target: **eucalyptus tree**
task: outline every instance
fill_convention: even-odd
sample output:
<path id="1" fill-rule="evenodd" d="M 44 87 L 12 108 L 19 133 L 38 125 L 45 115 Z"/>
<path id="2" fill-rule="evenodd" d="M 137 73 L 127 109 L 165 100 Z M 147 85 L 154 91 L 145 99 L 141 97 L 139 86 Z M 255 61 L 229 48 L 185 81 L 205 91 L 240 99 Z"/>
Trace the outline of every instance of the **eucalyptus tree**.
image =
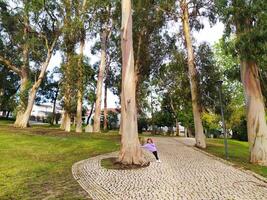
<path id="1" fill-rule="evenodd" d="M 162 111 L 167 110 L 173 116 L 170 116 L 174 119 L 176 126 L 176 134 L 179 134 L 179 123 L 180 121 L 185 128 L 192 130 L 192 116 L 191 112 L 189 112 L 192 108 L 190 104 L 190 90 L 189 81 L 187 75 L 187 68 L 186 57 L 181 49 L 173 48 L 170 58 L 170 62 L 162 65 L 158 71 L 154 76 L 152 82 L 157 89 L 157 93 L 163 98 L 160 101 Z"/>
<path id="2" fill-rule="evenodd" d="M 77 15 L 76 20 L 75 20 L 78 25 L 77 29 L 78 29 L 79 44 L 80 46 L 79 51 L 79 55 L 78 59 L 77 68 L 78 74 L 77 72 L 78 77 L 77 82 L 77 101 L 76 122 L 76 132 L 82 132 L 82 110 L 83 106 L 84 86 L 84 68 L 83 63 L 84 53 L 84 49 L 86 38 L 86 32 L 85 21 L 87 17 L 86 12 L 88 9 L 88 1 L 90 0 L 83 0 L 82 2 L 78 1 L 75 5 L 76 15 Z"/>
<path id="3" fill-rule="evenodd" d="M 260 69 L 259 68 L 263 69 L 266 66 L 262 66 L 264 60 L 266 60 L 266 49 L 267 39 L 266 35 L 267 25 L 267 2 L 263 0 L 254 1 L 238 0 L 225 1 L 221 0 L 216 0 L 217 9 L 222 21 L 226 24 L 225 39 L 231 37 L 233 33 L 235 38 L 233 54 L 238 54 L 240 61 L 240 72 L 245 94 L 248 138 L 250 150 L 250 161 L 257 164 L 267 166 L 267 130 L 264 100 L 262 93 L 259 73 Z"/>
<path id="4" fill-rule="evenodd" d="M 109 35 L 111 34 L 112 22 L 113 22 L 112 17 L 112 13 L 114 9 L 114 2 L 116 1 L 102 1 L 100 2 L 102 3 L 98 2 L 95 4 L 94 13 L 94 27 L 97 29 L 94 31 L 99 31 L 100 33 L 100 41 L 101 57 L 98 74 L 98 77 L 96 93 L 95 111 L 94 118 L 94 124 L 93 128 L 94 132 L 100 132 L 100 126 L 101 108 L 102 92 L 104 77 L 104 73 L 106 68 L 107 50 L 107 46 Z"/>
<path id="5" fill-rule="evenodd" d="M 75 80 L 77 77 L 75 73 L 75 67 L 78 62 L 77 57 L 75 53 L 75 46 L 79 39 L 76 33 L 77 29 L 76 23 L 75 19 L 76 19 L 74 2 L 70 0 L 64 0 L 61 2 L 63 10 L 62 13 L 64 19 L 63 40 L 62 44 L 63 56 L 63 62 L 61 67 L 62 73 L 62 79 L 64 80 L 64 84 L 62 84 L 61 90 L 63 94 L 63 106 L 64 110 L 61 124 L 61 128 L 70 133 L 71 127 L 71 123 L 72 105 L 73 99 L 75 99 L 76 95 L 74 91 L 75 89 Z"/>
<path id="6" fill-rule="evenodd" d="M 172 19 L 177 22 L 180 20 L 182 25 L 182 33 L 187 54 L 188 74 L 190 82 L 191 94 L 192 100 L 192 104 L 195 130 L 196 146 L 202 148 L 206 148 L 205 136 L 203 130 L 201 115 L 201 107 L 198 94 L 199 86 L 197 75 L 197 71 L 195 61 L 194 51 L 192 43 L 192 29 L 200 30 L 203 26 L 200 19 L 202 17 L 207 17 L 211 22 L 215 22 L 214 11 L 214 1 L 210 0 L 176 0 L 178 1 L 173 0 L 168 2 L 162 1 L 162 5 L 156 9 L 159 11 L 163 11 Z"/>
<path id="7" fill-rule="evenodd" d="M 162 12 L 155 12 L 155 8 L 160 4 L 160 1 L 148 1 L 138 0 L 133 2 L 133 17 L 134 21 L 133 26 L 133 39 L 135 42 L 133 46 L 135 57 L 134 64 L 135 62 L 136 84 L 136 94 L 137 110 L 138 114 L 141 114 L 146 96 L 148 91 L 146 85 L 146 81 L 149 79 L 150 75 L 156 72 L 164 61 L 168 57 L 170 44 L 167 39 L 167 42 L 164 34 L 164 30 L 166 27 L 167 19 Z"/>
<path id="8" fill-rule="evenodd" d="M 37 91 L 44 77 L 61 31 L 62 25 L 59 13 L 60 8 L 57 2 L 53 1 L 27 1 L 5 2 L 1 1 L 0 7 L 1 11 L 0 18 L 1 16 L 1 37 L 4 46 L 0 53 L 0 62 L 10 70 L 17 74 L 20 78 L 19 102 L 16 111 L 16 120 L 13 126 L 20 127 L 27 127 Z M 38 76 L 35 80 L 31 80 L 30 78 L 33 68 L 37 68 Z"/>
<path id="9" fill-rule="evenodd" d="M 118 161 L 125 165 L 130 164 L 143 165 L 147 162 L 143 154 L 138 137 L 137 121 L 136 102 L 136 74 L 134 66 L 134 60 L 132 32 L 132 17 L 131 0 L 122 0 L 122 19 L 121 37 L 122 59 L 122 75 L 121 98 L 121 125 L 120 129 L 121 135 L 121 147 L 119 155 Z"/>

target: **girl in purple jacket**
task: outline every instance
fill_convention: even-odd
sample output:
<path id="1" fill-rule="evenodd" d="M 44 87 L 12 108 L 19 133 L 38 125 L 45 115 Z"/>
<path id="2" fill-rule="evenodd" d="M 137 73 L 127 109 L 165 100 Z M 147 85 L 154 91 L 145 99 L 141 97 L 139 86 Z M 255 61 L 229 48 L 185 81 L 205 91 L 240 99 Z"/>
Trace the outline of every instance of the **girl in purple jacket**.
<path id="1" fill-rule="evenodd" d="M 147 142 L 145 145 L 141 146 L 146 149 L 151 152 L 152 152 L 156 159 L 156 162 L 161 162 L 158 156 L 157 149 L 156 150 L 156 145 L 154 144 L 152 139 L 150 137 L 149 139 L 148 137 Z"/>

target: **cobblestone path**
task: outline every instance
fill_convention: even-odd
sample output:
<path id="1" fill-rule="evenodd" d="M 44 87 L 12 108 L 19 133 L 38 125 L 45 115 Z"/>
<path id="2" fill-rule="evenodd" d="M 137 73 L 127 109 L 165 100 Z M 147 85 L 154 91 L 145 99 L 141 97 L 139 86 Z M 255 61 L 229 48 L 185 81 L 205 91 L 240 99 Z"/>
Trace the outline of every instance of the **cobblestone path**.
<path id="1" fill-rule="evenodd" d="M 153 156 L 149 153 L 146 154 L 151 162 L 149 167 L 135 170 L 109 170 L 105 169 L 100 166 L 100 160 L 109 157 L 116 156 L 118 153 L 113 153 L 102 155 L 96 157 L 81 161 L 73 165 L 72 171 L 75 178 L 79 183 L 89 194 L 93 199 L 100 200 L 115 200 L 119 199 L 124 200 L 128 199 L 163 200 L 167 199 L 174 200 L 178 199 L 189 200 L 215 200 L 219 199 L 238 200 L 267 200 L 267 184 L 256 178 L 252 175 L 226 164 L 191 147 L 185 145 L 173 138 L 154 138 L 159 151 L 159 156 L 163 163 L 156 163 Z"/>

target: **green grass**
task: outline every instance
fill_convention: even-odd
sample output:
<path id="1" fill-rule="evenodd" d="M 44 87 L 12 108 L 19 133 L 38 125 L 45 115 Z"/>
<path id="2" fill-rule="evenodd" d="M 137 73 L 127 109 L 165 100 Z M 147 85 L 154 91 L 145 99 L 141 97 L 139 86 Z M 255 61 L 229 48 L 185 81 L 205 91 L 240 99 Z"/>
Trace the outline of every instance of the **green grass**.
<path id="1" fill-rule="evenodd" d="M 267 177 L 267 167 L 260 166 L 251 164 L 249 161 L 249 147 L 248 142 L 244 142 L 230 139 L 228 139 L 228 143 L 229 161 L 230 161 L 236 165 L 237 167 L 241 167 L 245 169 L 253 171 L 265 177 Z M 224 140 L 222 139 L 207 139 L 207 148 L 205 151 L 214 155 L 225 159 L 224 146 Z"/>
<path id="2" fill-rule="evenodd" d="M 87 195 L 73 178 L 71 172 L 71 167 L 75 162 L 100 154 L 113 151 L 118 150 L 119 146 L 119 136 L 115 134 L 84 134 L 66 133 L 57 129 L 46 127 L 36 127 L 25 129 L 16 129 L 6 123 L 6 122 L 0 124 L 0 199 L 50 199 L 85 199 Z"/>

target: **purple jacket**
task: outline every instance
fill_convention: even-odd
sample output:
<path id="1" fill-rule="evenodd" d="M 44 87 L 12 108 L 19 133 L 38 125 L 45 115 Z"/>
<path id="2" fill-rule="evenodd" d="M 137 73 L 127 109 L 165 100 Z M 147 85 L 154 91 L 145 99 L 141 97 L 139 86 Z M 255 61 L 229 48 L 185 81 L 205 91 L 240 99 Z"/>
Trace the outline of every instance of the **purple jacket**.
<path id="1" fill-rule="evenodd" d="M 146 144 L 142 146 L 144 148 L 151 152 L 157 151 L 156 146 L 154 143 L 146 143 Z"/>

